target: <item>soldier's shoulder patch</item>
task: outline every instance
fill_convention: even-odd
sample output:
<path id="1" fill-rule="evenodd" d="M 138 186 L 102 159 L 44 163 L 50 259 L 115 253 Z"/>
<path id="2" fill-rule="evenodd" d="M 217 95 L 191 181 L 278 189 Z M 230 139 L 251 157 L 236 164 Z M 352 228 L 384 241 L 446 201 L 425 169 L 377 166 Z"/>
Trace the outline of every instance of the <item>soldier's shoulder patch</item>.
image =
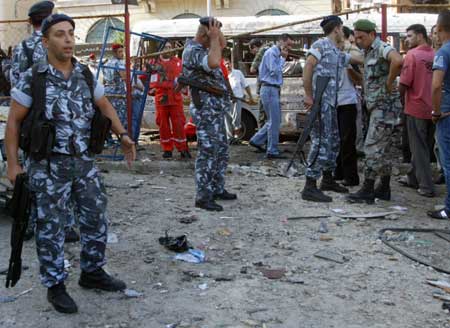
<path id="1" fill-rule="evenodd" d="M 437 55 L 434 57 L 433 66 L 434 67 L 443 67 L 444 65 L 444 57 L 441 55 Z"/>

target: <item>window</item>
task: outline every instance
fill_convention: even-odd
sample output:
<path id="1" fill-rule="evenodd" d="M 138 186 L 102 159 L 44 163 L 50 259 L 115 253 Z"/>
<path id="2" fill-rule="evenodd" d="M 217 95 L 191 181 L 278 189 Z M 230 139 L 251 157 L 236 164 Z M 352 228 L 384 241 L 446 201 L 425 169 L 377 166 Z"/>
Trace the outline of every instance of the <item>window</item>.
<path id="1" fill-rule="evenodd" d="M 200 16 L 196 14 L 190 13 L 182 13 L 184 14 L 180 14 L 172 18 L 175 19 L 185 19 L 200 18 Z"/>
<path id="2" fill-rule="evenodd" d="M 117 28 L 124 29 L 124 22 L 116 18 L 112 17 L 101 19 L 92 25 L 87 34 L 86 39 L 86 43 L 103 43 L 103 40 L 107 32 L 109 27 L 113 27 Z M 110 43 L 116 39 L 116 35 L 122 33 L 118 31 L 112 30 L 109 35 L 107 42 Z"/>
<path id="3" fill-rule="evenodd" d="M 259 12 L 255 15 L 256 17 L 265 16 L 276 16 L 289 15 L 288 13 L 282 10 L 278 9 L 267 9 Z"/>

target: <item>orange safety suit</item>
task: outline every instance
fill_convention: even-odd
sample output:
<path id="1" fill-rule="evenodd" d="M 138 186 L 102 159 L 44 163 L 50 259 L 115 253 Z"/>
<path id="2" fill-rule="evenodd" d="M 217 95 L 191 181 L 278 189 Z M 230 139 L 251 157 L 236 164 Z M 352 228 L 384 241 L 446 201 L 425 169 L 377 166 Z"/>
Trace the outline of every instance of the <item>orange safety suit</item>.
<path id="1" fill-rule="evenodd" d="M 178 151 L 188 150 L 186 141 L 186 137 L 184 127 L 186 120 L 183 110 L 183 101 L 181 92 L 175 92 L 176 78 L 182 73 L 182 61 L 176 57 L 172 57 L 169 59 L 159 58 L 156 64 L 157 70 L 152 73 L 150 83 L 150 89 L 155 89 L 156 119 L 156 123 L 159 127 L 160 131 L 160 143 L 163 151 L 173 151 L 174 144 Z"/>

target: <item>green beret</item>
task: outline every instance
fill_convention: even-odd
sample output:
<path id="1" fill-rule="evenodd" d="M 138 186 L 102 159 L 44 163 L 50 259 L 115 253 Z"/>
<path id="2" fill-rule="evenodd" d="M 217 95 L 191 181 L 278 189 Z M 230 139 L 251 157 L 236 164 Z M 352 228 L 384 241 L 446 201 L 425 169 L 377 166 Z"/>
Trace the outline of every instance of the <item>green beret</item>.
<path id="1" fill-rule="evenodd" d="M 353 24 L 354 30 L 357 30 L 367 32 L 376 31 L 376 24 L 366 19 L 361 19 L 359 20 L 358 20 Z"/>

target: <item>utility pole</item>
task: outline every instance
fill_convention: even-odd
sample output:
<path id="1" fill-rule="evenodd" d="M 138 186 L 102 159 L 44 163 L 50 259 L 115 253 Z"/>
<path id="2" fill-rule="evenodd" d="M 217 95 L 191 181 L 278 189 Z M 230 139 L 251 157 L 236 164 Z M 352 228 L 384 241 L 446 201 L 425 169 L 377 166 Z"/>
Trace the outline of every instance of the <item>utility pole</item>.
<path id="1" fill-rule="evenodd" d="M 125 58 L 126 80 L 126 93 L 127 111 L 128 133 L 131 138 L 132 134 L 132 104 L 131 87 L 132 89 L 131 80 L 131 75 L 130 71 L 131 67 L 130 54 L 130 22 L 128 6 L 128 1 L 130 0 L 125 0 Z"/>
<path id="2" fill-rule="evenodd" d="M 211 16 L 211 0 L 206 0 L 207 2 L 207 16 Z"/>

